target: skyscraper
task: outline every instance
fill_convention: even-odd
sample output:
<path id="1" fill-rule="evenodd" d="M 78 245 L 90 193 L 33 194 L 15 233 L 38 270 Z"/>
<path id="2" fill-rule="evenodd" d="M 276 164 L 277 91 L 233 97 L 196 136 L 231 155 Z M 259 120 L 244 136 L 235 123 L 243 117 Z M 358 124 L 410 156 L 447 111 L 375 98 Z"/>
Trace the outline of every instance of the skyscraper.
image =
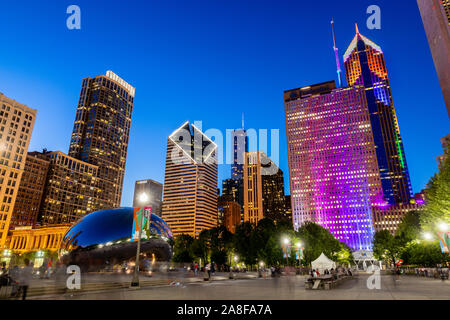
<path id="1" fill-rule="evenodd" d="M 170 135 L 167 143 L 167 147 L 162 216 L 170 227 L 175 237 L 185 233 L 196 238 L 202 230 L 212 228 L 217 225 L 218 216 L 217 193 L 217 176 L 218 172 L 217 157 L 218 146 L 204 134 L 193 123 L 192 125 L 187 121 Z"/>
<path id="2" fill-rule="evenodd" d="M 450 119 L 450 35 L 450 0 L 417 0 L 425 30 L 427 36 L 433 59 L 440 83 L 441 88 L 448 113 Z"/>
<path id="3" fill-rule="evenodd" d="M 370 114 L 363 85 L 337 89 L 334 81 L 291 90 L 284 92 L 292 211 L 294 228 L 298 229 L 302 224 L 308 221 L 314 222 L 329 230 L 337 239 L 345 243 L 355 250 L 370 250 L 374 230 L 372 222 L 371 205 L 384 204 L 380 178 L 370 120 Z"/>
<path id="4" fill-rule="evenodd" d="M 20 182 L 19 189 L 14 207 L 13 215 L 11 221 L 11 226 L 33 226 L 36 224 L 40 208 L 46 182 L 46 179 L 50 163 L 44 154 L 39 152 L 29 152 L 27 155 L 23 173 Z"/>
<path id="5" fill-rule="evenodd" d="M 234 233 L 237 225 L 241 224 L 241 207 L 238 202 L 230 201 L 227 198 L 219 197 L 218 201 L 219 225 L 220 223 L 224 226 L 231 232 Z"/>
<path id="6" fill-rule="evenodd" d="M 7 97 L 2 93 L 0 93 L 0 250 L 4 247 L 10 224 L 21 178 L 24 170 L 28 148 L 36 117 L 37 111 Z"/>
<path id="7" fill-rule="evenodd" d="M 132 112 L 134 102 L 135 88 L 126 82 L 111 71 L 107 71 L 106 75 L 100 75 L 94 78 L 87 77 L 83 80 L 69 150 L 69 156 L 94 165 L 98 167 L 98 186 L 100 190 L 99 197 L 99 209 L 115 208 L 120 206 L 128 146 Z"/>
<path id="8" fill-rule="evenodd" d="M 244 154 L 248 151 L 248 143 L 249 145 L 247 133 L 243 128 L 241 129 L 235 130 L 232 132 L 233 144 L 233 163 L 231 169 L 231 175 L 232 179 L 243 179 Z"/>
<path id="9" fill-rule="evenodd" d="M 152 213 L 157 214 L 155 215 L 161 216 L 162 199 L 163 185 L 160 183 L 151 179 L 142 180 L 136 181 L 135 185 L 133 201 L 133 207 L 145 207 L 149 206 L 152 207 Z M 146 203 L 142 203 L 138 200 L 141 193 L 145 193 L 147 195 L 148 199 Z"/>
<path id="10" fill-rule="evenodd" d="M 369 109 L 371 126 L 376 149 L 377 158 L 383 190 L 384 197 L 388 204 L 403 203 L 408 203 L 413 195 L 410 180 L 405 154 L 399 128 L 390 85 L 383 52 L 379 46 L 359 33 L 358 27 L 356 25 L 356 34 L 344 55 L 344 61 L 348 86 L 364 85 L 366 98 Z"/>
<path id="11" fill-rule="evenodd" d="M 286 214 L 285 209 L 284 182 L 283 173 L 264 152 L 259 151 L 245 153 L 244 176 L 244 222 L 250 222 L 255 224 L 260 220 L 264 218 L 269 218 L 276 221 L 284 220 Z"/>
<path id="12" fill-rule="evenodd" d="M 87 214 L 99 209 L 99 195 L 101 191 L 98 187 L 98 166 L 87 163 L 69 156 L 59 151 L 54 152 L 46 152 L 44 155 L 50 163 L 38 218 L 39 225 L 50 225 L 70 223 L 75 222 Z"/>

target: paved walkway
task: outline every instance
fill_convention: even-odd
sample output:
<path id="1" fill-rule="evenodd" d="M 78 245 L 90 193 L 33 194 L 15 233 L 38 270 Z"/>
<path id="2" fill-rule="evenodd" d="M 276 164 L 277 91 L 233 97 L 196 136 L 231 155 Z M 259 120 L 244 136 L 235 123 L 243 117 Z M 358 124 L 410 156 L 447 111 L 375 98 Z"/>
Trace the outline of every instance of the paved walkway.
<path id="1" fill-rule="evenodd" d="M 239 299 L 254 300 L 288 300 L 292 299 L 301 300 L 389 300 L 416 299 L 420 300 L 439 299 L 450 300 L 450 281 L 445 281 L 421 278 L 413 276 L 402 276 L 399 281 L 395 281 L 392 275 L 381 275 L 381 290 L 369 290 L 366 285 L 368 274 L 360 274 L 358 278 L 345 282 L 337 288 L 332 290 L 305 290 L 304 284 L 305 276 L 260 279 L 256 278 L 252 279 L 228 280 L 207 282 L 199 281 L 193 283 L 186 281 L 174 286 L 161 286 L 142 288 L 138 290 L 123 289 L 104 292 L 96 292 L 81 294 L 67 294 L 49 297 L 34 297 L 34 299 L 62 299 L 73 300 L 82 299 L 86 300 L 105 299 L 176 300 L 180 299 L 195 300 L 234 300 Z"/>

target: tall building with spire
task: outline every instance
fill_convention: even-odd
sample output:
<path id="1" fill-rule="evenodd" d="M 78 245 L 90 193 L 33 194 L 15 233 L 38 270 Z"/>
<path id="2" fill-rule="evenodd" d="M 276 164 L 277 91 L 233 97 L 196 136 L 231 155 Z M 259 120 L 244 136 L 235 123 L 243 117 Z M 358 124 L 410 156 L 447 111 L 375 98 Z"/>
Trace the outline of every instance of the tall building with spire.
<path id="1" fill-rule="evenodd" d="M 340 64 L 340 62 L 338 50 L 336 43 L 336 39 L 334 25 L 334 19 L 331 20 L 331 21 L 333 40 L 333 49 L 335 53 L 335 56 L 337 68 L 338 82 L 338 86 L 339 88 L 343 87 L 343 76 Z"/>
<path id="2" fill-rule="evenodd" d="M 133 87 L 111 71 L 107 71 L 105 75 L 100 75 L 94 78 L 87 77 L 83 80 L 69 150 L 69 156 L 98 167 L 97 176 L 99 205 L 99 209 L 120 207 L 128 146 L 135 91 Z"/>
<path id="3" fill-rule="evenodd" d="M 217 226 L 218 219 L 217 186 L 218 165 L 217 160 L 217 145 L 203 133 L 201 129 L 187 121 L 169 136 L 167 144 L 166 164 L 163 196 L 162 217 L 169 225 L 175 237 L 185 233 L 197 238 L 202 230 Z"/>
<path id="4" fill-rule="evenodd" d="M 376 216 L 376 222 L 388 220 L 388 217 L 399 210 L 404 210 L 410 203 L 412 196 L 409 174 L 393 101 L 384 56 L 380 47 L 360 33 L 356 25 L 356 35 L 344 55 L 344 62 L 348 87 L 337 88 L 334 81 L 288 90 L 284 92 L 293 224 L 296 229 L 307 221 L 315 222 L 326 228 L 339 240 L 346 243 L 354 250 L 371 250 L 374 230 L 374 212 Z M 337 48 L 333 31 L 335 53 Z M 339 59 L 336 59 L 339 77 Z"/>
<path id="5" fill-rule="evenodd" d="M 400 133 L 385 61 L 384 55 L 380 47 L 360 33 L 356 24 L 356 34 L 344 55 L 344 62 L 346 73 L 347 82 L 348 86 L 364 85 L 366 97 L 369 109 L 371 126 L 374 140 L 384 197 L 387 204 L 408 203 L 413 196 L 403 144 Z"/>
<path id="6" fill-rule="evenodd" d="M 233 146 L 233 161 L 231 169 L 231 179 L 243 179 L 244 156 L 248 149 L 249 145 L 247 133 L 244 127 L 244 115 L 242 115 L 242 129 L 237 129 L 232 132 Z"/>

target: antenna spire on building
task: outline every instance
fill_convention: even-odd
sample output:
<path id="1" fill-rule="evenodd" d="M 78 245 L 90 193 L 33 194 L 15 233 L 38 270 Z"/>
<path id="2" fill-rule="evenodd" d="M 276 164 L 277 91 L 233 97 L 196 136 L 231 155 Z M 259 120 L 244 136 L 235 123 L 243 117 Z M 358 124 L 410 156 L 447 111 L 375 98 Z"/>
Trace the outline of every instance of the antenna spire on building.
<path id="1" fill-rule="evenodd" d="M 333 47 L 335 54 L 337 68 L 338 80 L 339 87 L 340 89 L 343 85 L 342 70 L 341 70 L 339 57 L 338 50 L 336 43 L 336 39 L 334 27 L 334 21 L 332 17 L 331 23 L 333 39 Z"/>
<path id="2" fill-rule="evenodd" d="M 245 129 L 244 124 L 244 113 L 242 113 L 242 129 L 244 130 Z"/>
<path id="3" fill-rule="evenodd" d="M 356 35 L 357 34 L 359 34 L 359 29 L 357 23 L 355 22 Z"/>

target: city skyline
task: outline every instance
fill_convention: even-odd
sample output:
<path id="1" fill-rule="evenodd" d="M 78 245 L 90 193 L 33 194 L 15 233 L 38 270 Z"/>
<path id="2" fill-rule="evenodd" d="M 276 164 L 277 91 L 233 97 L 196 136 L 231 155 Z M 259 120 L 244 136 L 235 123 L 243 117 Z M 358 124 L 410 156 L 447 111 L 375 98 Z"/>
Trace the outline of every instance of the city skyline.
<path id="1" fill-rule="evenodd" d="M 306 54 L 297 52 L 298 57 L 314 53 L 318 56 L 312 64 L 314 72 L 299 72 L 305 64 L 293 55 L 286 59 L 293 65 L 285 80 L 276 82 L 263 78 L 264 83 L 253 77 L 252 90 L 262 84 L 264 88 L 256 99 L 252 94 L 253 101 L 241 98 L 242 83 L 234 85 L 228 84 L 241 74 L 228 72 L 225 83 L 231 97 L 217 103 L 217 110 L 207 110 L 212 114 L 204 115 L 202 109 L 205 104 L 215 103 L 201 97 L 206 93 L 208 98 L 213 87 L 204 83 L 206 87 L 205 91 L 198 87 L 194 90 L 180 89 L 185 100 L 186 107 L 178 101 L 158 101 L 155 108 L 149 93 L 161 97 L 174 86 L 169 86 L 170 81 L 164 78 L 158 90 L 150 90 L 155 80 L 149 80 L 149 84 L 143 82 L 141 76 L 151 77 L 151 73 L 116 63 L 114 54 L 100 63 L 83 66 L 74 61 L 74 66 L 64 73 L 64 79 L 59 79 L 56 73 L 51 73 L 39 83 L 29 80 L 42 74 L 36 66 L 22 75 L 21 69 L 26 67 L 27 63 L 20 64 L 14 58 L 7 66 L 0 66 L 0 70 L 7 77 L 0 80 L 0 85 L 7 96 L 38 109 L 36 124 L 29 151 L 44 149 L 67 151 L 67 142 L 70 137 L 70 125 L 74 119 L 74 110 L 82 79 L 88 75 L 101 74 L 105 68 L 112 70 L 137 87 L 137 97 L 133 117 L 122 205 L 132 205 L 134 181 L 149 178 L 162 182 L 164 175 L 164 144 L 173 127 L 186 120 L 204 120 L 204 129 L 218 128 L 225 133 L 225 128 L 239 128 L 241 113 L 246 112 L 246 128 L 280 129 L 280 167 L 284 172 L 288 172 L 282 93 L 284 89 L 315 83 L 315 79 L 331 79 L 336 78 L 329 22 L 325 18 L 311 26 L 320 26 L 317 30 L 318 37 Z M 394 43 L 404 41 L 404 29 L 394 21 L 384 18 L 381 30 L 367 30 L 365 26 L 365 7 L 355 6 L 354 18 L 350 20 L 338 15 L 334 15 L 335 26 L 339 48 L 344 48 L 351 38 L 343 32 L 352 33 L 354 19 L 359 21 L 365 35 L 383 46 L 386 54 L 401 130 L 414 192 L 419 192 L 437 169 L 435 157 L 441 153 L 439 139 L 447 134 L 445 108 L 425 35 L 417 8 L 406 12 L 415 18 L 411 24 L 417 28 L 421 44 L 419 55 L 426 56 L 428 62 L 418 68 L 430 68 L 434 74 L 425 77 L 429 83 L 422 85 L 431 89 L 422 94 L 405 89 L 411 82 L 401 83 L 409 71 L 405 66 L 407 61 L 401 62 Z M 88 14 L 86 20 L 79 34 L 72 34 L 66 29 L 63 36 L 80 42 L 93 26 Z M 219 170 L 219 188 L 223 179 L 229 178 L 229 165 L 220 165 Z M 437 101 L 435 110 L 427 110 L 427 115 L 417 113 L 427 101 Z M 223 104 L 231 102 L 232 97 L 234 104 L 224 118 L 220 116 Z M 172 83 L 187 79 L 190 70 L 184 69 Z M 46 87 L 51 88 L 54 96 L 39 96 L 38 91 Z M 199 66 L 200 74 L 205 74 L 209 65 L 218 66 L 211 61 Z M 80 8 L 96 12 L 95 7 L 81 2 Z M 382 6 L 383 14 L 393 14 L 385 6 L 396 7 L 385 2 Z M 53 122 L 56 135 L 50 130 L 46 130 L 48 121 Z M 245 69 L 245 73 L 255 72 L 255 64 Z M 285 65 L 269 63 L 268 67 L 273 69 Z M 184 60 L 171 55 L 175 64 Z M 286 191 L 290 189 L 287 175 L 285 179 Z M 214 78 L 216 86 L 225 80 Z M 276 74 L 279 80 L 282 76 L 272 70 L 270 74 Z M 294 32 L 297 26 L 291 25 L 290 32 Z M 244 30 L 251 31 L 250 26 L 246 24 Z M 319 67 L 322 57 L 325 67 Z M 26 92 L 15 87 L 27 87 Z M 410 61 L 418 56 L 411 53 Z M 418 120 L 426 122 L 421 128 Z M 168 116 L 176 110 L 176 117 Z M 165 76 L 169 78 L 170 68 Z M 221 28 L 217 23 L 213 28 Z M 60 60 L 53 63 L 57 67 Z M 56 80 L 65 84 L 58 84 Z M 117 58 L 123 57 L 120 53 Z M 263 106 L 260 111 L 257 107 Z"/>

